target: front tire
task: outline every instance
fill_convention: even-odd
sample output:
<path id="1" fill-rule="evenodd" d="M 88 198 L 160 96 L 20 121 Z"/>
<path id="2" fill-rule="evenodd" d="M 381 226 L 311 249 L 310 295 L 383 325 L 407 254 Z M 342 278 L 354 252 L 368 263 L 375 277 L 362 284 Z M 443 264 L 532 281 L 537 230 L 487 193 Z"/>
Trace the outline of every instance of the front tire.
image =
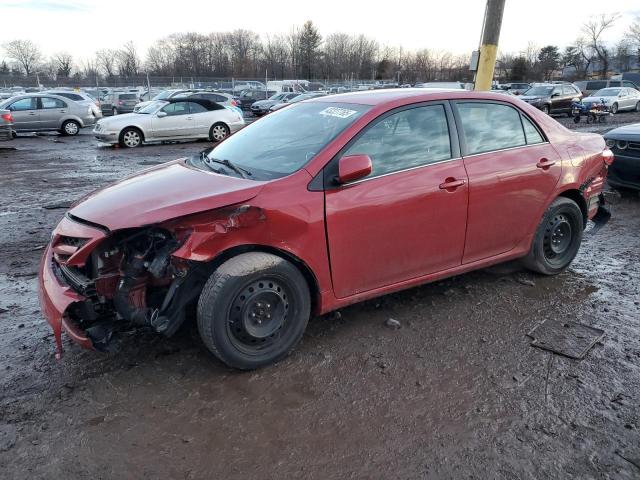
<path id="1" fill-rule="evenodd" d="M 230 135 L 230 130 L 228 126 L 223 123 L 219 122 L 215 124 L 210 128 L 209 137 L 210 141 L 216 142 L 220 142 L 226 138 Z"/>
<path id="2" fill-rule="evenodd" d="M 548 115 L 550 114 L 550 106 L 548 105 L 543 105 L 541 109 L 542 112 Z"/>
<path id="3" fill-rule="evenodd" d="M 141 132 L 137 128 L 129 127 L 123 130 L 120 135 L 119 142 L 120 146 L 128 148 L 135 148 L 141 146 L 143 142 L 143 136 Z"/>
<path id="4" fill-rule="evenodd" d="M 613 103 L 611 107 L 611 112 L 612 114 L 616 114 L 618 112 L 619 108 L 618 104 L 617 103 Z"/>
<path id="5" fill-rule="evenodd" d="M 114 116 L 118 115 L 118 111 L 116 107 L 113 107 L 112 111 L 112 115 Z"/>
<path id="6" fill-rule="evenodd" d="M 74 136 L 78 134 L 81 128 L 79 123 L 73 120 L 68 120 L 63 123 L 60 132 L 61 134 L 67 136 Z"/>
<path id="7" fill-rule="evenodd" d="M 636 112 L 640 112 L 640 101 L 636 103 L 635 110 Z"/>
<path id="8" fill-rule="evenodd" d="M 301 339 L 307 325 L 310 313 L 310 294 L 305 278 L 294 265 L 278 256 L 261 252 L 243 253 L 226 261 L 211 275 L 200 294 L 197 313 L 198 328 L 204 344 L 215 356 L 230 367 L 246 370 L 258 368 L 274 363 L 288 355 Z"/>
<path id="9" fill-rule="evenodd" d="M 563 197 L 558 197 L 549 207 L 543 216 L 535 235 L 529 253 L 523 260 L 526 267 L 541 274 L 552 275 L 560 273 L 573 261 L 580 247 L 584 228 L 583 215 L 581 209 L 573 200 Z"/>

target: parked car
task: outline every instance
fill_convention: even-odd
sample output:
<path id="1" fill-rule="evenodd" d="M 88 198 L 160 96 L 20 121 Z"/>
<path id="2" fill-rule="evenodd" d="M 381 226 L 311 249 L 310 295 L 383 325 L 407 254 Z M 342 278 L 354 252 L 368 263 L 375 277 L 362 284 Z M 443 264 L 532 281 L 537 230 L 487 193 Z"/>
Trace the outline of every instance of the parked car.
<path id="1" fill-rule="evenodd" d="M 142 101 L 136 104 L 133 110 L 135 112 L 137 112 L 151 103 L 151 102 L 159 100 L 167 100 L 181 95 L 183 96 L 188 94 L 197 92 L 197 90 L 185 89 L 169 89 L 163 91 L 159 93 L 149 101 Z"/>
<path id="2" fill-rule="evenodd" d="M 269 108 L 278 103 L 285 103 L 292 99 L 296 97 L 301 94 L 298 92 L 291 92 L 287 93 L 279 93 L 272 96 L 265 100 L 260 100 L 253 103 L 250 108 L 252 113 L 257 116 L 261 116 L 269 112 Z"/>
<path id="3" fill-rule="evenodd" d="M 192 92 L 184 94 L 184 96 L 191 98 L 203 99 L 211 101 L 219 104 L 224 106 L 233 107 L 238 107 L 238 103 L 235 99 L 233 95 L 225 93 L 219 92 L 211 92 L 203 91 L 201 92 Z"/>
<path id="4" fill-rule="evenodd" d="M 612 151 L 616 159 L 609 169 L 609 174 L 606 181 L 612 186 L 619 189 L 625 188 L 629 189 L 640 190 L 640 123 L 637 123 L 616 128 L 607 132 L 604 136 L 607 145 Z"/>
<path id="5" fill-rule="evenodd" d="M 531 87 L 530 83 L 509 83 L 500 85 L 500 89 L 508 91 L 515 95 L 521 95 Z"/>
<path id="6" fill-rule="evenodd" d="M 269 112 L 276 111 L 289 105 L 294 104 L 306 100 L 319 97 L 326 96 L 326 93 L 320 92 L 315 92 L 311 93 L 306 93 L 300 94 L 289 100 L 285 102 L 276 103 L 269 108 Z"/>
<path id="7" fill-rule="evenodd" d="M 101 108 L 104 115 L 115 115 L 133 112 L 134 108 L 139 102 L 139 98 L 137 93 L 129 92 L 122 92 L 117 91 L 106 94 L 101 100 Z"/>
<path id="8" fill-rule="evenodd" d="M 464 89 L 464 85 L 460 82 L 427 82 L 425 83 L 418 83 L 414 86 L 417 88 L 427 88 L 448 89 Z"/>
<path id="9" fill-rule="evenodd" d="M 12 113 L 8 110 L 0 109 L 0 141 L 8 141 L 13 139 L 15 135 Z"/>
<path id="10" fill-rule="evenodd" d="M 0 109 L 6 109 L 11 111 L 16 132 L 57 131 L 64 135 L 77 135 L 81 128 L 93 125 L 96 119 L 91 108 L 57 95 L 41 93 L 32 94 L 14 96 L 0 104 Z"/>
<path id="11" fill-rule="evenodd" d="M 96 119 L 102 118 L 103 115 L 101 109 L 100 102 L 88 94 L 84 92 L 76 91 L 69 91 L 49 90 L 43 93 L 53 94 L 60 96 L 76 102 L 92 109 L 93 114 Z"/>
<path id="12" fill-rule="evenodd" d="M 581 101 L 582 95 L 578 88 L 570 84 L 535 84 L 518 98 L 532 105 L 547 114 L 565 113 L 569 116 L 572 116 L 572 103 Z"/>
<path id="13" fill-rule="evenodd" d="M 132 148 L 140 146 L 145 142 L 191 139 L 207 138 L 213 141 L 221 141 L 244 126 L 242 115 L 235 110 L 220 105 L 209 100 L 175 97 L 170 99 L 155 101 L 145 107 L 138 112 L 102 119 L 96 125 L 93 131 L 94 136 L 100 141 Z"/>
<path id="14" fill-rule="evenodd" d="M 600 135 L 571 132 L 546 115 L 516 98 L 483 92 L 396 89 L 317 98 L 291 105 L 254 123 L 209 150 L 152 168 L 94 193 L 74 205 L 55 229 L 43 256 L 39 276 L 40 302 L 61 349 L 61 330 L 85 347 L 106 351 L 118 332 L 139 324 L 169 336 L 183 323 L 187 306 L 197 304 L 197 324 L 203 342 L 222 362 L 239 369 L 254 369 L 284 358 L 299 343 L 311 314 L 322 314 L 363 300 L 517 258 L 530 269 L 550 276 L 564 271 L 576 256 L 588 218 L 603 218 L 603 187 L 613 155 Z"/>
<path id="15" fill-rule="evenodd" d="M 267 91 L 263 90 L 257 90 L 246 90 L 241 92 L 239 98 L 240 108 L 246 111 L 250 111 L 252 104 L 258 101 L 264 100 L 268 99 L 278 92 L 271 90 Z"/>
<path id="16" fill-rule="evenodd" d="M 636 90 L 640 90 L 640 87 L 630 80 L 587 80 L 583 81 L 578 81 L 574 82 L 575 86 L 580 89 L 584 97 L 590 96 L 593 93 L 604 88 L 615 87 L 621 87 L 632 88 Z"/>
<path id="17" fill-rule="evenodd" d="M 599 90 L 589 97 L 583 98 L 582 102 L 585 104 L 601 103 L 607 107 L 611 113 L 616 113 L 625 110 L 640 112 L 640 91 L 631 88 L 619 87 L 610 87 Z"/>

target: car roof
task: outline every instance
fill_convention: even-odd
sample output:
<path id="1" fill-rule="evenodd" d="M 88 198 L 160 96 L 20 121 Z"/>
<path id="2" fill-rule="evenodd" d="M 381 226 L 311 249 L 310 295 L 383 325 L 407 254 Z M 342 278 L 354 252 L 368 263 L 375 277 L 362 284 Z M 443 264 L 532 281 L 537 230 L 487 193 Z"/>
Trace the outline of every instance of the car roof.
<path id="1" fill-rule="evenodd" d="M 219 104 L 210 100 L 206 99 L 191 98 L 190 96 L 178 96 L 170 98 L 161 100 L 168 103 L 173 103 L 182 102 L 186 101 L 200 104 L 208 110 L 214 110 L 222 108 Z"/>
<path id="2" fill-rule="evenodd" d="M 427 101 L 453 99 L 479 99 L 509 101 L 513 103 L 509 97 L 502 94 L 494 93 L 487 91 L 470 91 L 462 89 L 439 89 L 435 88 L 431 89 L 417 88 L 398 88 L 392 89 L 371 90 L 338 94 L 313 98 L 307 101 L 311 102 L 352 103 L 373 106 L 396 103 L 413 103 L 423 101 Z"/>

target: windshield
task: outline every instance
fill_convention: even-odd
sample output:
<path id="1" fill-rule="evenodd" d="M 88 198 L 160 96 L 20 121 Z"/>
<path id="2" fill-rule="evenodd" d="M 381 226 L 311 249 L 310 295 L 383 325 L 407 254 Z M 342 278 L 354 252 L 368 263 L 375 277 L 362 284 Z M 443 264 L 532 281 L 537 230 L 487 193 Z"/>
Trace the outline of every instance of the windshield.
<path id="1" fill-rule="evenodd" d="M 174 91 L 168 90 L 166 90 L 156 95 L 152 100 L 161 100 L 167 98 L 169 98 L 173 92 Z"/>
<path id="2" fill-rule="evenodd" d="M 525 96 L 546 96 L 551 95 L 552 92 L 554 87 L 552 86 L 536 86 L 529 89 L 525 92 L 524 93 Z"/>
<path id="3" fill-rule="evenodd" d="M 152 101 L 151 103 L 140 109 L 137 113 L 146 114 L 150 114 L 154 113 L 168 103 L 169 102 L 161 101 Z"/>
<path id="4" fill-rule="evenodd" d="M 209 159 L 227 160 L 250 173 L 250 179 L 265 180 L 283 177 L 296 171 L 305 165 L 333 139 L 371 107 L 366 105 L 312 102 L 293 105 L 288 108 L 280 110 L 241 130 L 218 145 L 208 155 Z"/>
<path id="5" fill-rule="evenodd" d="M 616 96 L 620 93 L 621 89 L 619 88 L 603 88 L 594 93 L 592 96 L 599 97 L 607 97 Z"/>

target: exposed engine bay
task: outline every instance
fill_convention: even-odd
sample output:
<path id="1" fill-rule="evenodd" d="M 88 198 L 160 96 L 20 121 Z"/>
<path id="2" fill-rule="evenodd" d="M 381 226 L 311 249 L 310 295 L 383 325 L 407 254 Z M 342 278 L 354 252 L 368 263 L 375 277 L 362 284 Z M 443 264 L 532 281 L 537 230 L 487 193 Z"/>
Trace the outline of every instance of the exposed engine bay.
<path id="1" fill-rule="evenodd" d="M 111 351 L 117 349 L 116 339 L 119 332 L 136 327 L 146 327 L 170 337 L 184 321 L 186 307 L 196 299 L 206 278 L 201 264 L 178 258 L 171 255 L 180 245 L 180 241 L 168 230 L 154 226 L 116 232 L 104 239 L 91 253 L 83 266 L 68 266 L 59 254 L 54 255 L 57 273 L 63 281 L 87 299 L 82 302 L 77 302 L 70 306 L 68 316 L 87 334 L 96 350 Z M 64 242 L 77 241 L 82 239 L 62 238 Z"/>

